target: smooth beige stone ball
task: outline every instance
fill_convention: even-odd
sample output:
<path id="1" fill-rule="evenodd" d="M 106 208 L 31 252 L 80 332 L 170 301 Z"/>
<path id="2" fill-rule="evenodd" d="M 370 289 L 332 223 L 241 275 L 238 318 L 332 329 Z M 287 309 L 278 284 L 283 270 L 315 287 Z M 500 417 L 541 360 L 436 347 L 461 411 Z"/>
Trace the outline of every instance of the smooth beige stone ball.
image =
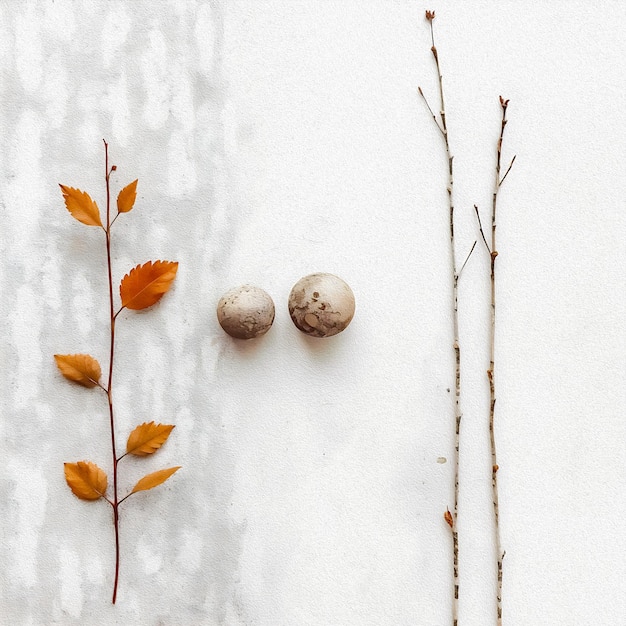
<path id="1" fill-rule="evenodd" d="M 231 336 L 240 339 L 252 339 L 264 335 L 270 328 L 274 320 L 275 312 L 274 302 L 267 292 L 257 287 L 250 285 L 244 285 L 230 290 L 222 296 L 217 305 L 217 318 L 224 331 Z"/>
<path id="2" fill-rule="evenodd" d="M 355 300 L 353 292 L 346 282 L 333 274 L 325 273 L 316 273 L 304 277 L 295 284 L 291 291 L 288 302 L 289 313 L 296 327 L 304 333 L 313 337 L 330 337 L 343 331 L 350 324 L 355 312 Z"/>

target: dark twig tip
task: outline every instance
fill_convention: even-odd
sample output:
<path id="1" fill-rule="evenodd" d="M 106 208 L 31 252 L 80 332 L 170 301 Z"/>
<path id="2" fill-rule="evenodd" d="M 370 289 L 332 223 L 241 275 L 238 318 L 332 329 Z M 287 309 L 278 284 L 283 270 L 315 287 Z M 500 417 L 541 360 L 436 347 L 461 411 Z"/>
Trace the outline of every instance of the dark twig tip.
<path id="1" fill-rule="evenodd" d="M 428 21 L 431 22 L 435 19 L 435 11 L 431 11 L 427 10 L 425 12 L 425 16 Z"/>
<path id="2" fill-rule="evenodd" d="M 479 230 L 480 233 L 483 241 L 487 250 L 490 255 L 492 254 L 490 247 L 487 241 L 484 233 L 480 216 L 479 210 L 476 204 L 474 204 L 474 208 L 476 217 L 478 222 Z"/>
<path id="3" fill-rule="evenodd" d="M 477 240 L 475 240 L 461 268 L 458 273 L 458 275 L 459 279 L 464 269 L 473 253 L 477 243 Z"/>

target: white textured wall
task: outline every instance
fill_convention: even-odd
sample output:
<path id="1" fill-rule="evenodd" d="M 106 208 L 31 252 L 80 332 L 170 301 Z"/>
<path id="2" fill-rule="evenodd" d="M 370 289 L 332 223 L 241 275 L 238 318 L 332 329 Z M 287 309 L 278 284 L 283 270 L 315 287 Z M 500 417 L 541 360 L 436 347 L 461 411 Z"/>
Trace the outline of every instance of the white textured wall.
<path id="1" fill-rule="evenodd" d="M 441 141 L 415 90 L 420 83 L 435 105 L 436 84 L 423 8 L 436 9 L 437 41 L 445 77 L 452 147 L 456 158 L 459 255 L 476 237 L 472 203 L 488 211 L 501 94 L 511 99 L 505 153 L 518 158 L 502 192 L 499 223 L 498 424 L 503 545 L 506 549 L 504 602 L 506 626 L 624 624 L 626 464 L 625 208 L 624 5 L 616 0 L 588 4 L 575 0 L 530 8 L 522 3 L 448 2 L 426 8 L 409 1 L 4 1 L 0 1 L 0 203 L 2 357 L 0 619 L 7 625 L 439 626 L 450 623 L 450 537 L 441 513 L 452 504 L 452 465 L 436 461 L 452 455 L 452 355 L 450 336 L 445 169 Z M 102 138 L 110 143 L 115 189 L 139 178 L 137 207 L 115 223 L 113 247 L 115 282 L 135 264 L 162 257 L 181 262 L 174 289 L 152 310 L 119 316 L 115 397 L 120 441 L 138 422 L 154 420 L 177 425 L 169 441 L 154 457 L 120 462 L 122 493 L 146 472 L 178 464 L 184 467 L 164 486 L 123 503 L 121 526 L 122 560 L 118 605 L 110 606 L 114 558 L 111 513 L 107 504 L 78 501 L 64 484 L 63 462 L 90 459 L 110 471 L 108 418 L 103 394 L 68 385 L 54 366 L 53 353 L 90 352 L 106 365 L 108 357 L 107 289 L 103 233 L 75 222 L 64 208 L 58 182 L 86 190 L 104 206 Z M 461 626 L 495 624 L 486 387 L 487 258 L 476 252 L 461 282 L 461 338 L 465 351 L 460 516 Z M 297 278 L 314 271 L 332 271 L 349 282 L 357 297 L 357 315 L 346 333 L 328 340 L 307 339 L 290 324 L 286 296 Z M 255 283 L 271 293 L 278 307 L 274 329 L 257 343 L 235 342 L 219 330 L 213 309 L 222 292 L 241 283 Z"/>

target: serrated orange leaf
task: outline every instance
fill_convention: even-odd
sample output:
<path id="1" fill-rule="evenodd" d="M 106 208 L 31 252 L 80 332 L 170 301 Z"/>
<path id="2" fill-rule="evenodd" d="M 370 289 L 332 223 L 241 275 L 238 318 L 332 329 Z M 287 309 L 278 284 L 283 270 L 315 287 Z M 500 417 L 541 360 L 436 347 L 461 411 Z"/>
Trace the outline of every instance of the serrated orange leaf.
<path id="1" fill-rule="evenodd" d="M 96 386 L 101 376 L 101 368 L 97 360 L 87 354 L 59 355 L 55 353 L 54 357 L 57 365 L 63 376 L 67 379 L 89 388 Z"/>
<path id="2" fill-rule="evenodd" d="M 131 493 L 135 493 L 139 491 L 151 489 L 163 483 L 182 466 L 177 466 L 171 468 L 163 469 L 145 476 L 137 482 Z"/>
<path id="3" fill-rule="evenodd" d="M 134 429 L 129 436 L 126 449 L 127 453 L 139 456 L 145 456 L 153 453 L 160 448 L 170 435 L 170 434 L 175 425 L 156 424 L 153 421 L 141 424 Z"/>
<path id="4" fill-rule="evenodd" d="M 74 494 L 78 497 L 85 500 L 96 500 L 105 496 L 107 485 L 107 474 L 95 464 L 88 461 L 80 461 L 76 463 L 64 463 L 65 477 L 68 485 Z"/>
<path id="5" fill-rule="evenodd" d="M 150 261 L 132 269 L 122 280 L 120 286 L 120 293 L 123 307 L 135 310 L 144 309 L 153 305 L 168 291 L 177 273 L 178 262 L 164 261 Z"/>
<path id="6" fill-rule="evenodd" d="M 118 212 L 121 213 L 129 212 L 133 208 L 136 198 L 136 189 L 138 181 L 137 179 L 125 187 L 119 192 L 117 199 L 117 204 Z"/>
<path id="7" fill-rule="evenodd" d="M 99 208 L 96 203 L 87 193 L 77 189 L 63 185 L 60 185 L 63 195 L 66 207 L 73 217 L 82 223 L 91 226 L 97 226 L 102 227 Z"/>

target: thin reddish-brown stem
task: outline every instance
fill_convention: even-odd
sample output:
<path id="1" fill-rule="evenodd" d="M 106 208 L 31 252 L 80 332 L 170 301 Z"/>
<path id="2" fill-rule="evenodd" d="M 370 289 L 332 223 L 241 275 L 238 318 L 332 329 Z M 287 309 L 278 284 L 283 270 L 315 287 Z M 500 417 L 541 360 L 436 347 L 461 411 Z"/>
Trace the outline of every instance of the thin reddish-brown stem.
<path id="1" fill-rule="evenodd" d="M 461 413 L 460 395 L 461 357 L 459 338 L 458 305 L 458 285 L 460 273 L 457 269 L 454 229 L 454 193 L 453 158 L 450 147 L 446 116 L 442 73 L 439 62 L 438 52 L 435 44 L 433 22 L 435 15 L 434 11 L 426 11 L 426 18 L 429 23 L 431 38 L 431 50 L 436 66 L 440 99 L 439 122 L 420 88 L 418 88 L 419 94 L 423 98 L 434 121 L 443 138 L 446 152 L 448 166 L 446 187 L 448 199 L 449 229 L 449 250 L 452 305 L 452 321 L 454 360 L 454 482 L 454 496 L 452 513 L 448 509 L 444 514 L 444 520 L 450 525 L 453 545 L 453 599 L 452 618 L 453 626 L 458 625 L 459 575 L 459 547 L 457 525 L 459 490 L 459 462 Z"/>
<path id="2" fill-rule="evenodd" d="M 113 502 L 112 500 L 115 534 L 115 573 L 112 601 L 114 605 L 116 600 L 119 576 L 120 551 L 119 538 L 119 509 L 117 475 L 117 468 L 118 460 L 116 451 L 114 414 L 112 394 L 112 388 L 115 342 L 115 326 L 116 316 L 114 309 L 113 288 L 111 254 L 111 227 L 112 223 L 110 219 L 110 174 L 114 170 L 109 168 L 108 151 L 108 144 L 103 139 L 105 150 L 106 209 L 106 228 L 105 233 L 106 241 L 109 294 L 110 314 L 110 353 L 108 382 L 106 391 L 109 409 L 112 453 L 113 463 Z"/>

